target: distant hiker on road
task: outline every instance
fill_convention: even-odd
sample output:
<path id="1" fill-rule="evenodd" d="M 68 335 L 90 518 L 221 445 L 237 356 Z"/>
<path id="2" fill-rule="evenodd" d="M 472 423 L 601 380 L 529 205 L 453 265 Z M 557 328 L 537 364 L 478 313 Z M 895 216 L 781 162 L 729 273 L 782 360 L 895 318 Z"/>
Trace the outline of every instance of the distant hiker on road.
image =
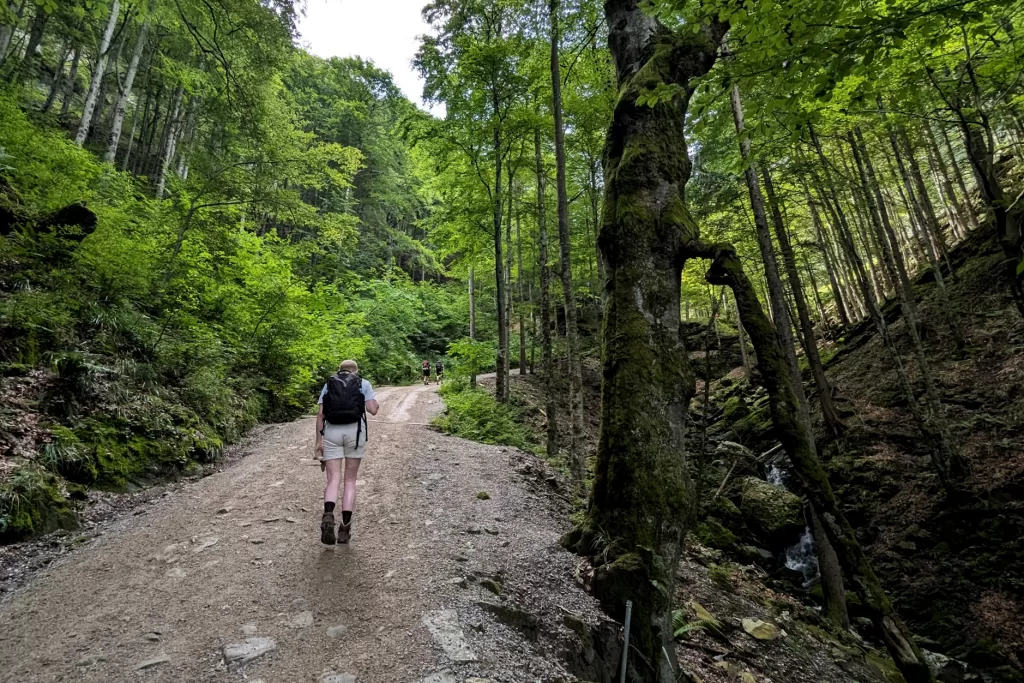
<path id="1" fill-rule="evenodd" d="M 435 365 L 435 380 L 437 384 L 441 384 L 443 378 L 443 374 L 444 368 L 442 360 L 438 359 Z"/>
<path id="2" fill-rule="evenodd" d="M 352 516 L 355 504 L 357 472 L 367 444 L 367 426 L 366 413 L 377 415 L 379 406 L 370 382 L 360 377 L 357 363 L 353 360 L 344 360 L 337 374 L 329 377 L 320 394 L 316 430 L 315 458 L 320 460 L 322 469 L 327 472 L 327 483 L 324 493 L 324 509 L 321 526 L 321 540 L 323 544 L 347 543 L 350 537 Z M 342 463 L 345 459 L 344 474 L 344 490 L 342 508 L 342 521 L 336 532 L 334 512 L 342 479 Z"/>
<path id="3" fill-rule="evenodd" d="M 423 384 L 426 385 L 429 383 L 430 375 L 430 362 L 425 358 L 422 362 Z"/>

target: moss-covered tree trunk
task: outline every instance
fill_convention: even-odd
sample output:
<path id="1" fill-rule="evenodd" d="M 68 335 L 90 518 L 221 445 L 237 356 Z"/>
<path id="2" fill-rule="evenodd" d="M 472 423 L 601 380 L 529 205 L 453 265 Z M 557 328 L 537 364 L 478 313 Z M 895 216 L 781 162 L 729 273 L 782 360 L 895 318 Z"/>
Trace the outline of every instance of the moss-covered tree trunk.
<path id="1" fill-rule="evenodd" d="M 565 539 L 567 545 L 590 557 L 595 567 L 593 592 L 613 618 L 623 618 L 626 600 L 633 600 L 628 680 L 665 683 L 677 680 L 670 611 L 683 540 L 694 509 L 693 483 L 688 479 L 684 438 L 688 405 L 696 384 L 680 331 L 680 277 L 687 254 L 685 244 L 697 238 L 697 230 L 684 205 L 684 187 L 691 173 L 683 129 L 691 79 L 710 70 L 726 27 L 717 23 L 696 33 L 675 34 L 641 9 L 639 0 L 608 0 L 605 5 L 611 51 L 616 65 L 619 93 L 605 147 L 605 199 L 599 239 L 606 279 L 601 427 L 594 486 L 584 523 Z M 650 106 L 636 103 L 639 96 L 666 86 L 676 89 L 675 95 Z"/>
<path id="2" fill-rule="evenodd" d="M 770 398 L 770 408 L 776 435 L 789 456 L 795 471 L 831 542 L 848 581 L 860 598 L 883 642 L 908 683 L 930 683 L 933 679 L 921 652 L 892 606 L 859 543 L 852 527 L 844 516 L 824 470 L 814 451 L 813 442 L 803 420 L 784 353 L 774 327 L 765 314 L 734 250 L 730 246 L 717 245 L 703 249 L 704 255 L 714 260 L 706 276 L 709 283 L 731 286 L 742 320 L 758 356 L 762 377 Z"/>

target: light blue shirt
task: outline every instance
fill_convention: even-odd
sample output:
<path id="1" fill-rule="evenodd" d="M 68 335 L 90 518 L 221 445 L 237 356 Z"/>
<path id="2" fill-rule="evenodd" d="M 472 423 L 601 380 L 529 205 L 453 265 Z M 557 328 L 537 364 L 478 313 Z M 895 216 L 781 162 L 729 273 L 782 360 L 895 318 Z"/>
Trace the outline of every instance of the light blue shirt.
<path id="1" fill-rule="evenodd" d="M 361 389 L 360 389 L 365 401 L 375 400 L 375 394 L 371 384 L 367 379 L 361 379 Z M 322 404 L 328 390 L 328 385 L 325 383 L 323 387 L 318 400 L 318 404 Z M 366 418 L 364 414 L 364 427 L 366 423 Z"/>

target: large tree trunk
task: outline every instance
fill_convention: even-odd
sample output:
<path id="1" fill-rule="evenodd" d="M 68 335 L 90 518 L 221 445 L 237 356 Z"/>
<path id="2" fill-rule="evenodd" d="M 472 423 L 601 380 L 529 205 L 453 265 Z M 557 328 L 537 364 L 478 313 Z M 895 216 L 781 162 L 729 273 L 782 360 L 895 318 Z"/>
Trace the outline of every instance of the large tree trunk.
<path id="1" fill-rule="evenodd" d="M 103 161 L 114 163 L 119 143 L 123 124 L 134 81 L 145 45 L 149 27 L 148 19 L 140 27 L 123 85 L 120 90 L 107 142 L 107 146 Z"/>
<path id="2" fill-rule="evenodd" d="M 552 85 L 552 102 L 556 164 L 556 184 L 561 277 L 565 315 L 571 429 L 569 445 L 570 463 L 577 485 L 581 485 L 586 475 L 586 454 L 582 445 L 582 426 L 583 416 L 582 393 L 582 365 L 579 350 L 576 301 L 573 288 L 570 229 L 566 180 L 566 160 L 562 111 L 560 66 L 559 61 L 560 34 L 559 27 L 559 0 L 550 0 L 549 9 L 551 34 L 550 39 L 550 66 Z"/>
<path id="3" fill-rule="evenodd" d="M 623 618 L 626 599 L 633 602 L 628 679 L 637 683 L 676 682 L 676 663 L 670 614 L 682 544 L 694 510 L 694 489 L 688 475 L 684 437 L 688 407 L 696 383 L 680 329 L 680 277 L 688 255 L 687 246 L 699 233 L 685 206 L 684 187 L 691 169 L 684 136 L 684 121 L 692 79 L 710 70 L 726 27 L 717 23 L 678 36 L 641 8 L 641 0 L 609 0 L 605 4 L 611 50 L 616 66 L 619 95 L 607 136 L 605 152 L 605 196 L 599 242 L 606 272 L 603 336 L 603 374 L 600 434 L 594 485 L 585 520 L 565 541 L 567 545 L 590 557 L 595 569 L 593 592 L 613 618 Z M 652 106 L 637 103 L 638 96 L 664 84 L 681 87 L 680 95 Z"/>
<path id="4" fill-rule="evenodd" d="M 88 135 L 90 126 L 107 66 L 108 53 L 113 33 L 117 23 L 119 12 L 119 0 L 113 0 L 107 24 L 93 63 L 92 76 L 89 89 L 86 98 L 82 116 L 75 138 L 75 143 L 79 146 L 83 145 Z"/>
<path id="5" fill-rule="evenodd" d="M 534 140 L 537 193 L 538 254 L 538 266 L 540 278 L 540 307 L 542 359 L 546 400 L 546 451 L 549 456 L 555 456 L 558 452 L 557 411 L 558 409 L 558 391 L 554 368 L 552 344 L 550 298 L 550 274 L 548 266 L 548 253 L 545 195 L 545 177 L 542 159 L 540 129 L 535 129 Z"/>
<path id="6" fill-rule="evenodd" d="M 717 245 L 707 249 L 705 253 L 714 259 L 706 277 L 709 283 L 731 286 L 742 318 L 757 353 L 764 383 L 769 395 L 769 401 L 775 432 L 787 453 L 808 498 L 816 511 L 847 578 L 854 588 L 891 656 L 908 683 L 933 683 L 933 678 L 920 650 L 892 606 L 856 537 L 854 530 L 844 516 L 825 472 L 815 452 L 812 439 L 803 420 L 784 354 L 774 327 L 765 315 L 734 251 L 729 246 Z"/>

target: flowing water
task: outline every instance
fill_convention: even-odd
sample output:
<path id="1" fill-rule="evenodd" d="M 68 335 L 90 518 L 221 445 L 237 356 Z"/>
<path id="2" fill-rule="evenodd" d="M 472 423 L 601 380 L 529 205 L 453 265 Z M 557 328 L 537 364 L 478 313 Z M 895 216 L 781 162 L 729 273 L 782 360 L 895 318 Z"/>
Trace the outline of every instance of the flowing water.
<path id="1" fill-rule="evenodd" d="M 799 540 L 783 552 L 783 560 L 786 567 L 791 570 L 801 573 L 804 578 L 804 589 L 816 583 L 820 576 L 811 527 L 805 527 L 804 531 Z M 790 490 L 786 483 L 787 473 L 774 463 L 769 463 L 766 469 L 766 478 L 769 483 Z"/>

